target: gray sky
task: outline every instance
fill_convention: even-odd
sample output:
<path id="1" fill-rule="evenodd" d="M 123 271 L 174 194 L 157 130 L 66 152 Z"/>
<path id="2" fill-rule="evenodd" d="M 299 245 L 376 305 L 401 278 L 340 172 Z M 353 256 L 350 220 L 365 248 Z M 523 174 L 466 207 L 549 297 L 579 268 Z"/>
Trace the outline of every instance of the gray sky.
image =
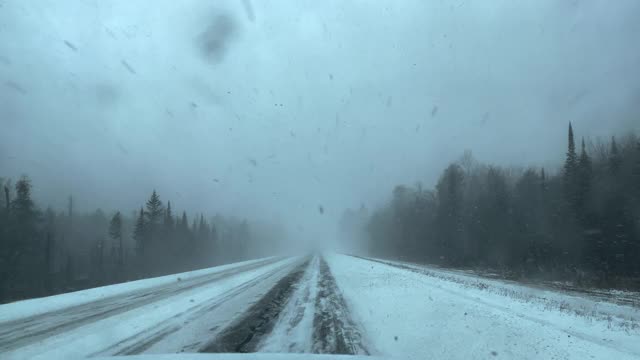
<path id="1" fill-rule="evenodd" d="M 574 121 L 578 135 L 608 136 L 627 129 L 639 130 L 640 90 L 640 2 L 635 0 L 423 1 L 253 1 L 95 0 L 43 1 L 0 0 L 0 175 L 15 177 L 25 173 L 32 177 L 40 204 L 62 206 L 71 192 L 81 207 L 129 210 L 141 205 L 154 187 L 179 210 L 214 212 L 282 221 L 306 238 L 328 238 L 334 234 L 334 222 L 345 207 L 374 206 L 387 198 L 394 184 L 421 181 L 432 187 L 446 164 L 471 148 L 478 159 L 500 164 L 537 165 L 559 164 L 563 153 L 567 121 Z"/>

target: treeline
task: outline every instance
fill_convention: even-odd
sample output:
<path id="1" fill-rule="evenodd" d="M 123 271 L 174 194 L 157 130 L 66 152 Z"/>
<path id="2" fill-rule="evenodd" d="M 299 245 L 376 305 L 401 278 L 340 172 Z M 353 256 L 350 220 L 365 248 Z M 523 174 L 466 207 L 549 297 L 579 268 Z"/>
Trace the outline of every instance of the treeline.
<path id="1" fill-rule="evenodd" d="M 432 191 L 419 187 L 396 186 L 389 204 L 372 213 L 366 226 L 369 250 L 372 255 L 439 264 L 444 266 L 495 269 L 512 278 L 533 277 L 557 280 L 572 280 L 582 285 L 610 287 L 640 287 L 640 139 L 632 133 L 620 141 L 614 137 L 609 142 L 597 141 L 587 145 L 583 138 L 577 151 L 573 131 L 570 124 L 565 164 L 560 172 L 550 176 L 542 169 L 509 169 L 477 163 L 468 151 L 460 160 L 447 167 Z"/>
<path id="2" fill-rule="evenodd" d="M 280 227 L 257 222 L 250 225 L 247 221 L 218 215 L 208 218 L 201 214 L 189 218 L 185 211 L 175 215 L 170 202 L 165 205 L 154 190 L 142 208 L 128 215 L 118 212 L 108 215 L 99 209 L 91 213 L 79 213 L 74 210 L 73 198 L 69 197 L 67 209 L 58 212 L 50 208 L 41 211 L 32 198 L 32 186 L 28 177 L 22 177 L 13 186 L 9 180 L 0 179 L 3 195 L 0 201 L 0 302 L 4 302 L 65 292 L 137 279 L 191 270 L 273 254 L 284 234 Z"/>

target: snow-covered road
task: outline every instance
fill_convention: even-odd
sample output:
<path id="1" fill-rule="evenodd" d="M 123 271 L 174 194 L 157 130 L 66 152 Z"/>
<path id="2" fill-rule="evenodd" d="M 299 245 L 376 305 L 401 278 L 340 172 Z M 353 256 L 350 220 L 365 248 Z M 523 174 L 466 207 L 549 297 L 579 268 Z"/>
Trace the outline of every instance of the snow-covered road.
<path id="1" fill-rule="evenodd" d="M 303 257 L 263 259 L 50 297 L 0 305 L 0 359 L 40 358 L 44 359 L 119 355 L 205 352 L 324 353 L 420 359 L 516 358 L 521 359 L 627 359 L 640 358 L 640 308 L 454 272 L 407 264 L 333 254 Z"/>

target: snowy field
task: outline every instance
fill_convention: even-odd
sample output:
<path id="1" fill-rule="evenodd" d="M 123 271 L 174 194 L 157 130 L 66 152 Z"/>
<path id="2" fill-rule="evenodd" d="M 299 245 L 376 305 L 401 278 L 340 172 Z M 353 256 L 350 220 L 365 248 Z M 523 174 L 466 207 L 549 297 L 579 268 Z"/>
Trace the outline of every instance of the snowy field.
<path id="1" fill-rule="evenodd" d="M 313 256 L 263 259 L 50 297 L 13 303 L 0 306 L 0 359 L 55 359 L 189 353 L 185 358 L 204 352 L 217 359 L 221 353 L 262 353 L 256 359 L 299 359 L 286 354 L 337 354 L 359 358 L 373 357 L 407 359 L 630 359 L 640 358 L 640 309 L 590 297 L 547 290 L 458 272 L 408 264 L 334 254 Z M 224 355 L 222 358 L 237 359 L 243 357 Z"/>

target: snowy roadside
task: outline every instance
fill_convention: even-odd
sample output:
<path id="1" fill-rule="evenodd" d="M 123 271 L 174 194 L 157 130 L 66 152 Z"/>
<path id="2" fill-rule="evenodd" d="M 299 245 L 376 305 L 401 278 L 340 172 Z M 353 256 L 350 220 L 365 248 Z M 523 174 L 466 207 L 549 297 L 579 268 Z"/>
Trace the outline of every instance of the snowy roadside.
<path id="1" fill-rule="evenodd" d="M 524 285 L 543 290 L 548 290 L 554 292 L 561 292 L 582 297 L 588 297 L 598 301 L 603 301 L 640 308 L 640 292 L 633 291 L 579 287 L 569 282 L 555 281 L 544 281 L 540 282 L 503 279 L 494 272 L 486 271 L 479 271 L 467 269 L 451 269 L 433 265 L 423 264 L 406 261 L 363 257 L 361 258 L 379 261 L 385 263 L 404 266 L 414 269 L 423 270 L 431 270 L 454 275 L 463 275 L 467 277 L 475 277 L 486 280 L 496 280 L 502 283 Z"/>
<path id="2" fill-rule="evenodd" d="M 459 274 L 452 280 L 448 275 L 426 273 L 342 255 L 328 255 L 326 259 L 355 319 L 362 325 L 369 341 L 375 345 L 379 355 L 418 359 L 431 358 L 463 359 L 494 358 L 543 359 L 552 358 L 575 359 L 604 358 L 631 359 L 640 357 L 640 332 L 637 327 L 613 325 L 617 321 L 638 318 L 637 309 L 613 304 L 600 304 L 590 299 L 581 299 L 561 293 L 547 292 L 492 280 L 484 280 Z M 610 310 L 611 320 L 596 316 L 584 316 L 549 305 L 549 301 L 582 306 L 598 315 Z M 530 296 L 509 296 L 521 292 Z M 614 315 L 625 316 L 618 320 L 613 319 Z M 497 291 L 488 289 L 498 285 Z M 548 302 L 538 302 L 537 297 Z"/>
<path id="3" fill-rule="evenodd" d="M 546 309 L 552 309 L 587 318 L 607 322 L 609 327 L 617 327 L 627 331 L 640 331 L 640 308 L 623 304 L 629 304 L 629 293 L 620 294 L 615 292 L 609 293 L 609 297 L 599 296 L 594 297 L 590 292 L 585 292 L 579 295 L 575 292 L 569 292 L 558 290 L 551 290 L 547 288 L 528 284 L 523 284 L 513 281 L 488 279 L 476 274 L 453 270 L 445 270 L 411 263 L 369 258 L 362 258 L 366 260 L 374 261 L 412 271 L 428 276 L 456 283 L 468 288 L 473 288 L 508 297 L 521 302 L 534 302 L 540 304 Z M 625 301 L 617 301 L 618 296 L 622 296 Z"/>
<path id="4" fill-rule="evenodd" d="M 134 281 L 95 288 L 57 295 L 40 298 L 19 301 L 0 305 L 0 323 L 14 320 L 88 303 L 107 298 L 121 296 L 125 295 L 131 292 L 145 290 L 150 290 L 156 287 L 160 287 L 173 284 L 179 281 L 191 281 L 227 270 L 258 263 L 267 262 L 275 258 L 274 257 L 246 261 L 193 271 Z"/>
<path id="5" fill-rule="evenodd" d="M 174 353 L 184 351 L 196 351 L 214 336 L 217 330 L 226 326 L 239 314 L 244 312 L 258 298 L 271 288 L 279 279 L 287 274 L 300 263 L 300 258 L 290 258 L 255 267 L 251 267 L 246 270 L 190 289 L 175 296 L 155 301 L 135 309 L 104 318 L 99 318 L 80 327 L 69 330 L 58 331 L 54 329 L 45 333 L 35 342 L 28 343 L 0 354 L 3 359 L 42 358 L 76 358 L 90 356 L 103 356 L 119 354 L 156 353 Z M 22 335 L 18 332 L 13 335 L 19 338 Z"/>

